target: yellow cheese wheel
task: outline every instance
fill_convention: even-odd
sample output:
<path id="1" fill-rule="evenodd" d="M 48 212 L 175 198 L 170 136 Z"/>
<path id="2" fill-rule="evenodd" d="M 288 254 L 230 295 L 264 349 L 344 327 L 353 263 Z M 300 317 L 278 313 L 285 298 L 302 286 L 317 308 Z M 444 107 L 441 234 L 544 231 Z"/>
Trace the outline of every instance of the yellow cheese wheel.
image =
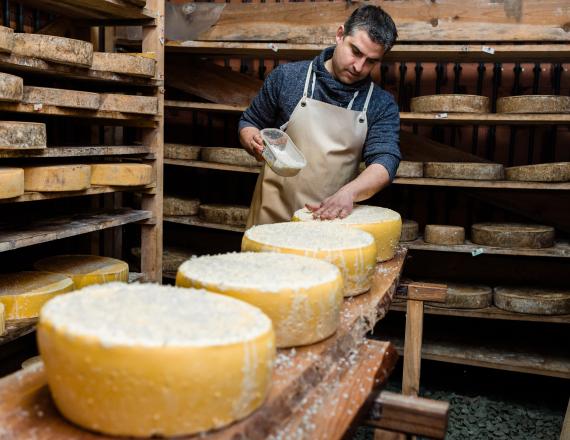
<path id="1" fill-rule="evenodd" d="M 6 333 L 5 318 L 5 307 L 3 303 L 0 303 L 0 336 L 4 335 L 5 331 Z"/>
<path id="2" fill-rule="evenodd" d="M 66 276 L 54 273 L 27 271 L 21 272 L 4 274 L 0 275 L 0 304 L 3 304 L 5 308 L 5 319 L 9 320 L 33 318 L 38 317 L 41 309 L 46 302 L 55 296 L 64 293 L 72 291 L 74 288 L 73 280 Z"/>
<path id="3" fill-rule="evenodd" d="M 114 281 L 128 281 L 129 268 L 126 262 L 113 258 L 91 255 L 59 255 L 39 260 L 33 266 L 38 270 L 62 274 L 70 277 L 73 281 L 76 289 L 95 284 L 102 284 Z"/>
<path id="4" fill-rule="evenodd" d="M 375 241 L 372 235 L 366 232 L 340 225 L 323 222 L 290 222 L 261 225 L 251 228 L 245 232 L 242 242 L 242 251 L 290 253 L 312 257 L 327 261 L 337 266 L 343 275 L 344 287 L 344 296 L 351 296 L 366 292 L 370 287 L 376 260 L 377 251 Z"/>
<path id="5" fill-rule="evenodd" d="M 0 167 L 0 199 L 12 198 L 20 196 L 24 193 L 24 169 L 20 168 L 4 167 Z"/>
<path id="6" fill-rule="evenodd" d="M 335 332 L 338 326 L 341 306 L 343 298 L 343 285 L 341 273 L 335 265 L 318 259 L 289 254 L 244 252 L 197 257 L 184 262 L 177 271 L 176 286 L 201 288 L 228 295 L 247 302 L 260 308 L 272 320 L 275 330 L 277 347 L 287 347 L 311 344 L 326 338 Z"/>
<path id="7" fill-rule="evenodd" d="M 91 180 L 91 185 L 120 186 L 134 186 L 147 185 L 152 182 L 152 166 L 144 164 L 116 163 L 110 163 L 108 164 L 95 164 L 91 166 L 92 171 Z"/>
<path id="8" fill-rule="evenodd" d="M 75 164 L 71 165 L 60 165 L 38 166 L 24 168 L 25 191 L 54 192 L 77 191 L 88 189 L 90 186 L 91 170 L 88 165 L 80 165 Z"/>
<path id="9" fill-rule="evenodd" d="M 275 353 L 274 333 L 270 319 L 257 308 L 227 296 L 205 291 L 147 284 L 110 283 L 86 288 L 50 301 L 42 310 L 38 327 L 39 351 L 44 362 L 49 386 L 57 408 L 70 421 L 87 429 L 113 435 L 145 437 L 185 435 L 222 427 L 248 415 L 261 405 L 267 395 Z"/>
<path id="10" fill-rule="evenodd" d="M 350 215 L 343 219 L 336 219 L 328 222 L 341 224 L 360 229 L 373 235 L 376 241 L 377 249 L 377 257 L 379 261 L 386 261 L 392 259 L 401 236 L 402 226 L 402 222 L 400 214 L 395 211 L 385 208 L 374 206 L 360 205 L 356 205 Z M 317 222 L 322 220 L 314 220 L 312 214 L 307 208 L 303 208 L 294 212 L 293 221 L 310 221 Z"/>

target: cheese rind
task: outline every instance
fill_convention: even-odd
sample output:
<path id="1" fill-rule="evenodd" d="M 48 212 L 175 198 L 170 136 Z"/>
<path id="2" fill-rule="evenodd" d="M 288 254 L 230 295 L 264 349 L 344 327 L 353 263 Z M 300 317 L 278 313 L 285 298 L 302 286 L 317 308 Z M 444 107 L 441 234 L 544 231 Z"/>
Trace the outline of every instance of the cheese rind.
<path id="1" fill-rule="evenodd" d="M 426 225 L 424 232 L 424 241 L 427 243 L 443 245 L 455 245 L 464 244 L 465 238 L 465 229 L 459 226 L 443 225 Z"/>
<path id="2" fill-rule="evenodd" d="M 134 55 L 123 53 L 99 52 L 93 52 L 93 60 L 91 68 L 93 70 L 107 71 L 126 75 L 151 78 L 155 75 L 156 61 L 147 57 Z"/>
<path id="3" fill-rule="evenodd" d="M 164 148 L 164 158 L 187 160 L 198 160 L 200 153 L 201 147 L 197 146 L 187 145 L 181 144 L 165 143 Z"/>
<path id="4" fill-rule="evenodd" d="M 24 192 L 24 169 L 20 168 L 0 167 L 0 199 L 6 199 L 21 196 Z"/>
<path id="5" fill-rule="evenodd" d="M 530 248 L 535 249 L 552 247 L 554 245 L 555 229 L 551 226 L 532 224 L 510 223 L 492 223 L 490 222 L 473 224 L 471 230 L 471 240 L 473 243 L 491 246 L 511 248 Z"/>
<path id="6" fill-rule="evenodd" d="M 308 222 L 289 222 L 255 226 L 245 232 L 242 242 L 242 251 L 288 253 L 317 258 L 330 262 L 339 268 L 342 274 L 344 283 L 344 296 L 352 296 L 369 291 L 376 261 L 377 250 L 374 238 L 371 234 L 339 224 Z"/>
<path id="7" fill-rule="evenodd" d="M 100 103 L 100 97 L 98 93 L 63 89 L 29 86 L 25 86 L 22 99 L 22 102 L 32 104 L 41 104 L 57 106 L 69 108 L 75 108 L 93 110 L 98 110 Z"/>
<path id="8" fill-rule="evenodd" d="M 28 167 L 24 168 L 24 186 L 26 191 L 53 192 L 78 191 L 84 190 L 90 187 L 91 173 L 91 169 L 89 165 L 53 165 Z"/>
<path id="9" fill-rule="evenodd" d="M 15 33 L 12 52 L 17 55 L 38 58 L 53 62 L 75 66 L 90 67 L 92 63 L 93 55 L 93 44 L 84 41 L 49 35 L 26 33 Z"/>
<path id="10" fill-rule="evenodd" d="M 16 102 L 21 100 L 23 96 L 23 91 L 24 87 L 22 78 L 12 75 L 5 73 L 0 73 L 0 101 L 9 101 Z"/>
<path id="11" fill-rule="evenodd" d="M 490 287 L 482 285 L 472 285 L 460 283 L 446 283 L 447 285 L 446 303 L 434 302 L 427 302 L 427 304 L 434 307 L 447 308 L 472 309 L 478 309 L 487 307 L 491 305 L 493 301 L 493 289 Z"/>
<path id="12" fill-rule="evenodd" d="M 198 214 L 200 203 L 199 199 L 191 199 L 183 197 L 171 196 L 164 196 L 163 203 L 163 207 L 164 215 L 177 216 L 190 216 Z"/>
<path id="13" fill-rule="evenodd" d="M 203 147 L 200 153 L 202 161 L 220 163 L 241 166 L 258 167 L 262 164 L 259 162 L 252 156 L 244 150 L 239 148 L 209 147 Z"/>
<path id="14" fill-rule="evenodd" d="M 152 184 L 152 166 L 145 164 L 117 163 L 107 163 L 103 164 L 95 164 L 91 165 L 91 185 L 116 186 L 138 186 Z"/>
<path id="15" fill-rule="evenodd" d="M 3 303 L 0 303 L 0 336 L 4 335 L 5 331 L 6 333 L 6 329 L 5 320 L 6 322 L 5 315 L 5 307 Z"/>
<path id="16" fill-rule="evenodd" d="M 570 96 L 548 95 L 518 95 L 499 98 L 496 103 L 497 113 L 514 113 L 518 114 L 525 113 L 535 114 L 538 113 L 545 114 L 570 113 Z"/>
<path id="17" fill-rule="evenodd" d="M 461 113 L 489 113 L 490 102 L 488 97 L 477 95 L 455 94 L 440 94 L 436 95 L 430 95 L 415 97 L 411 99 L 411 112 L 448 112 L 452 113 L 456 112 Z"/>
<path id="18" fill-rule="evenodd" d="M 111 111 L 129 113 L 139 114 L 156 115 L 158 111 L 158 101 L 156 97 L 131 95 L 117 94 L 104 93 L 100 95 L 100 105 L 99 110 L 104 111 Z"/>
<path id="19" fill-rule="evenodd" d="M 113 283 L 101 286 L 93 286 L 51 301 L 42 311 L 38 328 L 38 342 L 51 392 L 57 407 L 66 418 L 87 429 L 108 434 L 141 437 L 186 435 L 221 427 L 247 416 L 262 404 L 268 391 L 275 352 L 274 335 L 270 319 L 253 306 L 226 296 L 204 291 L 146 284 Z"/>
<path id="20" fill-rule="evenodd" d="M 400 241 L 403 242 L 416 240 L 418 238 L 419 230 L 419 226 L 417 222 L 413 220 L 403 220 L 402 227 L 402 232 L 400 237 Z"/>
<path id="21" fill-rule="evenodd" d="M 503 179 L 504 175 L 503 165 L 499 164 L 489 163 L 450 162 L 426 162 L 424 165 L 424 177 L 433 178 L 467 180 L 499 180 Z"/>
<path id="22" fill-rule="evenodd" d="M 14 43 L 14 33 L 12 29 L 4 26 L 0 26 L 0 52 L 5 53 L 9 53 L 12 51 Z"/>
<path id="23" fill-rule="evenodd" d="M 245 206 L 237 205 L 207 204 L 201 204 L 199 207 L 199 217 L 204 220 L 209 222 L 237 226 L 245 226 L 249 212 L 249 207 Z"/>
<path id="24" fill-rule="evenodd" d="M 396 173 L 396 177 L 411 178 L 419 178 L 423 177 L 423 162 L 411 161 L 400 161 L 399 166 Z"/>
<path id="25" fill-rule="evenodd" d="M 556 163 L 548 163 L 513 167 L 505 168 L 505 176 L 506 180 L 539 182 L 561 182 L 570 181 L 570 162 L 560 162 Z"/>
<path id="26" fill-rule="evenodd" d="M 547 315 L 570 314 L 570 291 L 561 289 L 553 289 L 529 287 L 505 287 L 499 286 L 494 288 L 494 302 L 497 307 L 501 309 L 517 313 L 521 313 Z"/>
<path id="27" fill-rule="evenodd" d="M 43 123 L 0 121 L 0 149 L 41 149 L 46 148 L 46 127 Z"/>
<path id="28" fill-rule="evenodd" d="M 341 273 L 337 267 L 329 263 L 318 259 L 289 254 L 244 252 L 192 258 L 181 265 L 176 276 L 176 286 L 202 288 L 234 297 L 258 307 L 271 318 L 275 329 L 277 347 L 287 347 L 311 344 L 326 338 L 335 332 L 338 326 L 343 295 L 343 285 Z"/>

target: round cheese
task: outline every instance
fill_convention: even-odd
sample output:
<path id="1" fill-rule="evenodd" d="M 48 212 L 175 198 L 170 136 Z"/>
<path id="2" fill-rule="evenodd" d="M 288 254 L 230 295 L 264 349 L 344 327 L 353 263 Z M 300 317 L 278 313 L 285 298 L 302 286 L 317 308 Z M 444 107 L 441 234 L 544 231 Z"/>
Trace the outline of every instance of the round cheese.
<path id="1" fill-rule="evenodd" d="M 482 285 L 473 285 L 458 283 L 447 283 L 447 289 L 446 302 L 426 302 L 429 306 L 444 308 L 475 309 L 486 308 L 492 304 L 493 294 L 493 289 L 490 287 Z"/>
<path id="2" fill-rule="evenodd" d="M 55 296 L 64 293 L 72 291 L 74 288 L 73 280 L 66 276 L 54 273 L 26 271 L 25 272 L 9 273 L 0 275 L 0 303 L 4 305 L 5 309 L 5 318 L 10 320 L 19 319 L 25 319 L 38 317 L 41 309 L 46 302 Z"/>
<path id="3" fill-rule="evenodd" d="M 427 243 L 442 245 L 453 245 L 464 244 L 465 238 L 465 229 L 459 226 L 439 225 L 426 225 L 424 232 L 424 241 Z"/>
<path id="4" fill-rule="evenodd" d="M 504 175 L 503 165 L 491 163 L 447 162 L 426 162 L 424 165 L 424 173 L 425 177 L 447 179 L 470 180 L 499 180 L 503 179 Z"/>
<path id="5" fill-rule="evenodd" d="M 21 196 L 24 192 L 24 169 L 20 168 L 0 167 L 0 199 L 11 198 Z"/>
<path id="6" fill-rule="evenodd" d="M 0 149 L 12 149 L 16 150 L 23 149 L 41 149 L 46 148 L 46 126 L 42 123 L 4 121 L 0 121 Z"/>
<path id="7" fill-rule="evenodd" d="M 172 196 L 164 196 L 163 203 L 163 209 L 164 215 L 175 216 L 190 216 L 198 214 L 200 202 L 198 199 L 194 199 L 182 197 Z"/>
<path id="8" fill-rule="evenodd" d="M 228 295 L 247 302 L 260 308 L 272 320 L 275 330 L 277 347 L 287 347 L 311 344 L 326 338 L 335 332 L 339 323 L 339 317 L 343 296 L 343 285 L 341 273 L 337 267 L 330 263 L 318 259 L 289 254 L 245 252 L 206 256 L 191 259 L 182 264 L 178 270 L 176 281 L 176 286 L 201 288 Z"/>
<path id="9" fill-rule="evenodd" d="M 362 230 L 371 234 L 375 238 L 377 249 L 377 257 L 378 261 L 385 261 L 390 260 L 394 256 L 397 245 L 401 236 L 402 222 L 400 214 L 392 210 L 380 207 L 363 205 L 356 205 L 351 214 L 343 219 L 326 220 L 325 223 L 341 224 Z M 323 222 L 320 220 L 315 220 L 308 209 L 302 208 L 294 213 L 293 221 L 314 222 Z"/>
<path id="10" fill-rule="evenodd" d="M 12 75 L 5 73 L 0 73 L 0 101 L 18 101 L 22 100 L 23 94 L 23 82 L 22 78 Z"/>
<path id="11" fill-rule="evenodd" d="M 201 149 L 200 155 L 202 160 L 208 162 L 213 162 L 241 166 L 260 167 L 262 162 L 259 162 L 251 155 L 241 148 L 210 147 L 206 147 Z"/>
<path id="12" fill-rule="evenodd" d="M 242 251 L 290 253 L 312 257 L 324 260 L 334 264 L 339 268 L 343 276 L 344 288 L 344 296 L 351 296 L 363 293 L 370 289 L 377 253 L 375 241 L 372 235 L 365 232 L 338 224 L 333 224 L 326 222 L 289 222 L 261 225 L 251 228 L 245 232 L 242 242 Z"/>
<path id="13" fill-rule="evenodd" d="M 560 113 L 570 113 L 570 96 L 548 95 L 518 95 L 499 98 L 496 103 L 497 113 L 527 113 L 534 114 L 539 113 L 543 114 Z"/>
<path id="14" fill-rule="evenodd" d="M 490 223 L 473 223 L 471 233 L 471 241 L 474 243 L 490 246 L 510 248 L 531 248 L 535 249 L 552 247 L 554 245 L 555 229 L 551 226 L 532 224 L 508 223 Z"/>
<path id="15" fill-rule="evenodd" d="M 38 327 L 39 350 L 45 365 L 48 382 L 55 404 L 64 417 L 81 427 L 111 435 L 146 437 L 187 435 L 225 426 L 248 415 L 261 405 L 267 394 L 275 352 L 274 333 L 270 319 L 258 309 L 244 302 L 206 291 L 148 284 L 112 283 L 88 288 L 52 300 L 42 310 Z"/>
<path id="16" fill-rule="evenodd" d="M 199 217 L 204 220 L 209 222 L 237 226 L 245 226 L 248 218 L 249 210 L 249 206 L 233 205 L 211 204 L 201 204 L 199 207 Z"/>
<path id="17" fill-rule="evenodd" d="M 419 231 L 419 226 L 417 222 L 413 220 L 409 220 L 405 219 L 402 224 L 402 232 L 400 237 L 400 241 L 404 242 L 417 240 Z"/>
<path id="18" fill-rule="evenodd" d="M 110 163 L 106 164 L 97 164 L 91 165 L 91 185 L 116 186 L 136 186 L 147 185 L 152 182 L 152 166 L 144 164 L 120 163 Z"/>
<path id="19" fill-rule="evenodd" d="M 198 160 L 200 153 L 201 147 L 189 145 L 179 144 L 165 143 L 164 148 L 164 157 L 166 158 L 188 160 Z"/>
<path id="20" fill-rule="evenodd" d="M 423 177 L 423 162 L 409 161 L 400 161 L 399 166 L 397 170 L 396 177 L 409 178 L 419 178 Z"/>
<path id="21" fill-rule="evenodd" d="M 561 182 L 570 181 L 570 162 L 559 162 L 555 163 L 547 163 L 523 166 L 505 168 L 505 176 L 506 180 L 539 182 Z"/>
<path id="22" fill-rule="evenodd" d="M 62 274 L 70 277 L 73 281 L 76 289 L 78 289 L 93 284 L 101 284 L 116 281 L 128 282 L 128 278 L 129 268 L 126 262 L 113 258 L 91 255 L 60 255 L 46 258 L 38 261 L 33 266 L 38 270 Z"/>
<path id="23" fill-rule="evenodd" d="M 489 113 L 490 102 L 488 97 L 476 95 L 450 94 L 440 94 L 436 95 L 430 95 L 415 97 L 411 99 L 411 112 L 451 112 L 480 113 Z"/>
<path id="24" fill-rule="evenodd" d="M 547 315 L 570 314 L 570 290 L 527 287 L 495 287 L 494 292 L 494 302 L 497 307 L 501 309 L 517 313 L 521 313 Z"/>
<path id="25" fill-rule="evenodd" d="M 74 165 L 55 165 L 28 167 L 24 168 L 24 186 L 26 191 L 53 192 L 78 191 L 86 189 L 90 187 L 91 171 L 89 165 Z"/>

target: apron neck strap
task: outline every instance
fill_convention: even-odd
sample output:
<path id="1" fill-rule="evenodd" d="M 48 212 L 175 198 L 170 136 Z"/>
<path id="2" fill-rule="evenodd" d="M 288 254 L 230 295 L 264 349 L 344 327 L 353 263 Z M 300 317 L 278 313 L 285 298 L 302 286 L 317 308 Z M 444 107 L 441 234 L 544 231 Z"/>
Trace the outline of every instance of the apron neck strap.
<path id="1" fill-rule="evenodd" d="M 359 121 L 361 123 L 365 121 L 367 109 L 371 98 L 374 87 L 374 83 L 372 82 L 371 82 L 366 99 L 361 114 L 360 112 Z"/>
<path id="2" fill-rule="evenodd" d="M 309 82 L 311 77 L 312 69 L 312 61 L 309 65 L 306 77 L 304 88 L 303 95 L 301 103 L 303 106 L 307 103 L 306 102 L 308 91 Z M 314 81 L 315 79 L 313 77 L 313 84 L 312 93 L 314 90 Z"/>

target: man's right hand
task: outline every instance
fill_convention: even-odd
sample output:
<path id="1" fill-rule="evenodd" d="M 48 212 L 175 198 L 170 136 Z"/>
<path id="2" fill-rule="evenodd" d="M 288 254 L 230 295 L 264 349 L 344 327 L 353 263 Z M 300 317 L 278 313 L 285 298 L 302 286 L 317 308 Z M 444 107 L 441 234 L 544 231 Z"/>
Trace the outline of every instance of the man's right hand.
<path id="1" fill-rule="evenodd" d="M 256 160 L 260 162 L 263 161 L 262 153 L 264 148 L 263 140 L 260 134 L 260 130 L 254 127 L 245 127 L 239 132 L 240 142 L 244 149 L 251 155 L 256 158 Z"/>

